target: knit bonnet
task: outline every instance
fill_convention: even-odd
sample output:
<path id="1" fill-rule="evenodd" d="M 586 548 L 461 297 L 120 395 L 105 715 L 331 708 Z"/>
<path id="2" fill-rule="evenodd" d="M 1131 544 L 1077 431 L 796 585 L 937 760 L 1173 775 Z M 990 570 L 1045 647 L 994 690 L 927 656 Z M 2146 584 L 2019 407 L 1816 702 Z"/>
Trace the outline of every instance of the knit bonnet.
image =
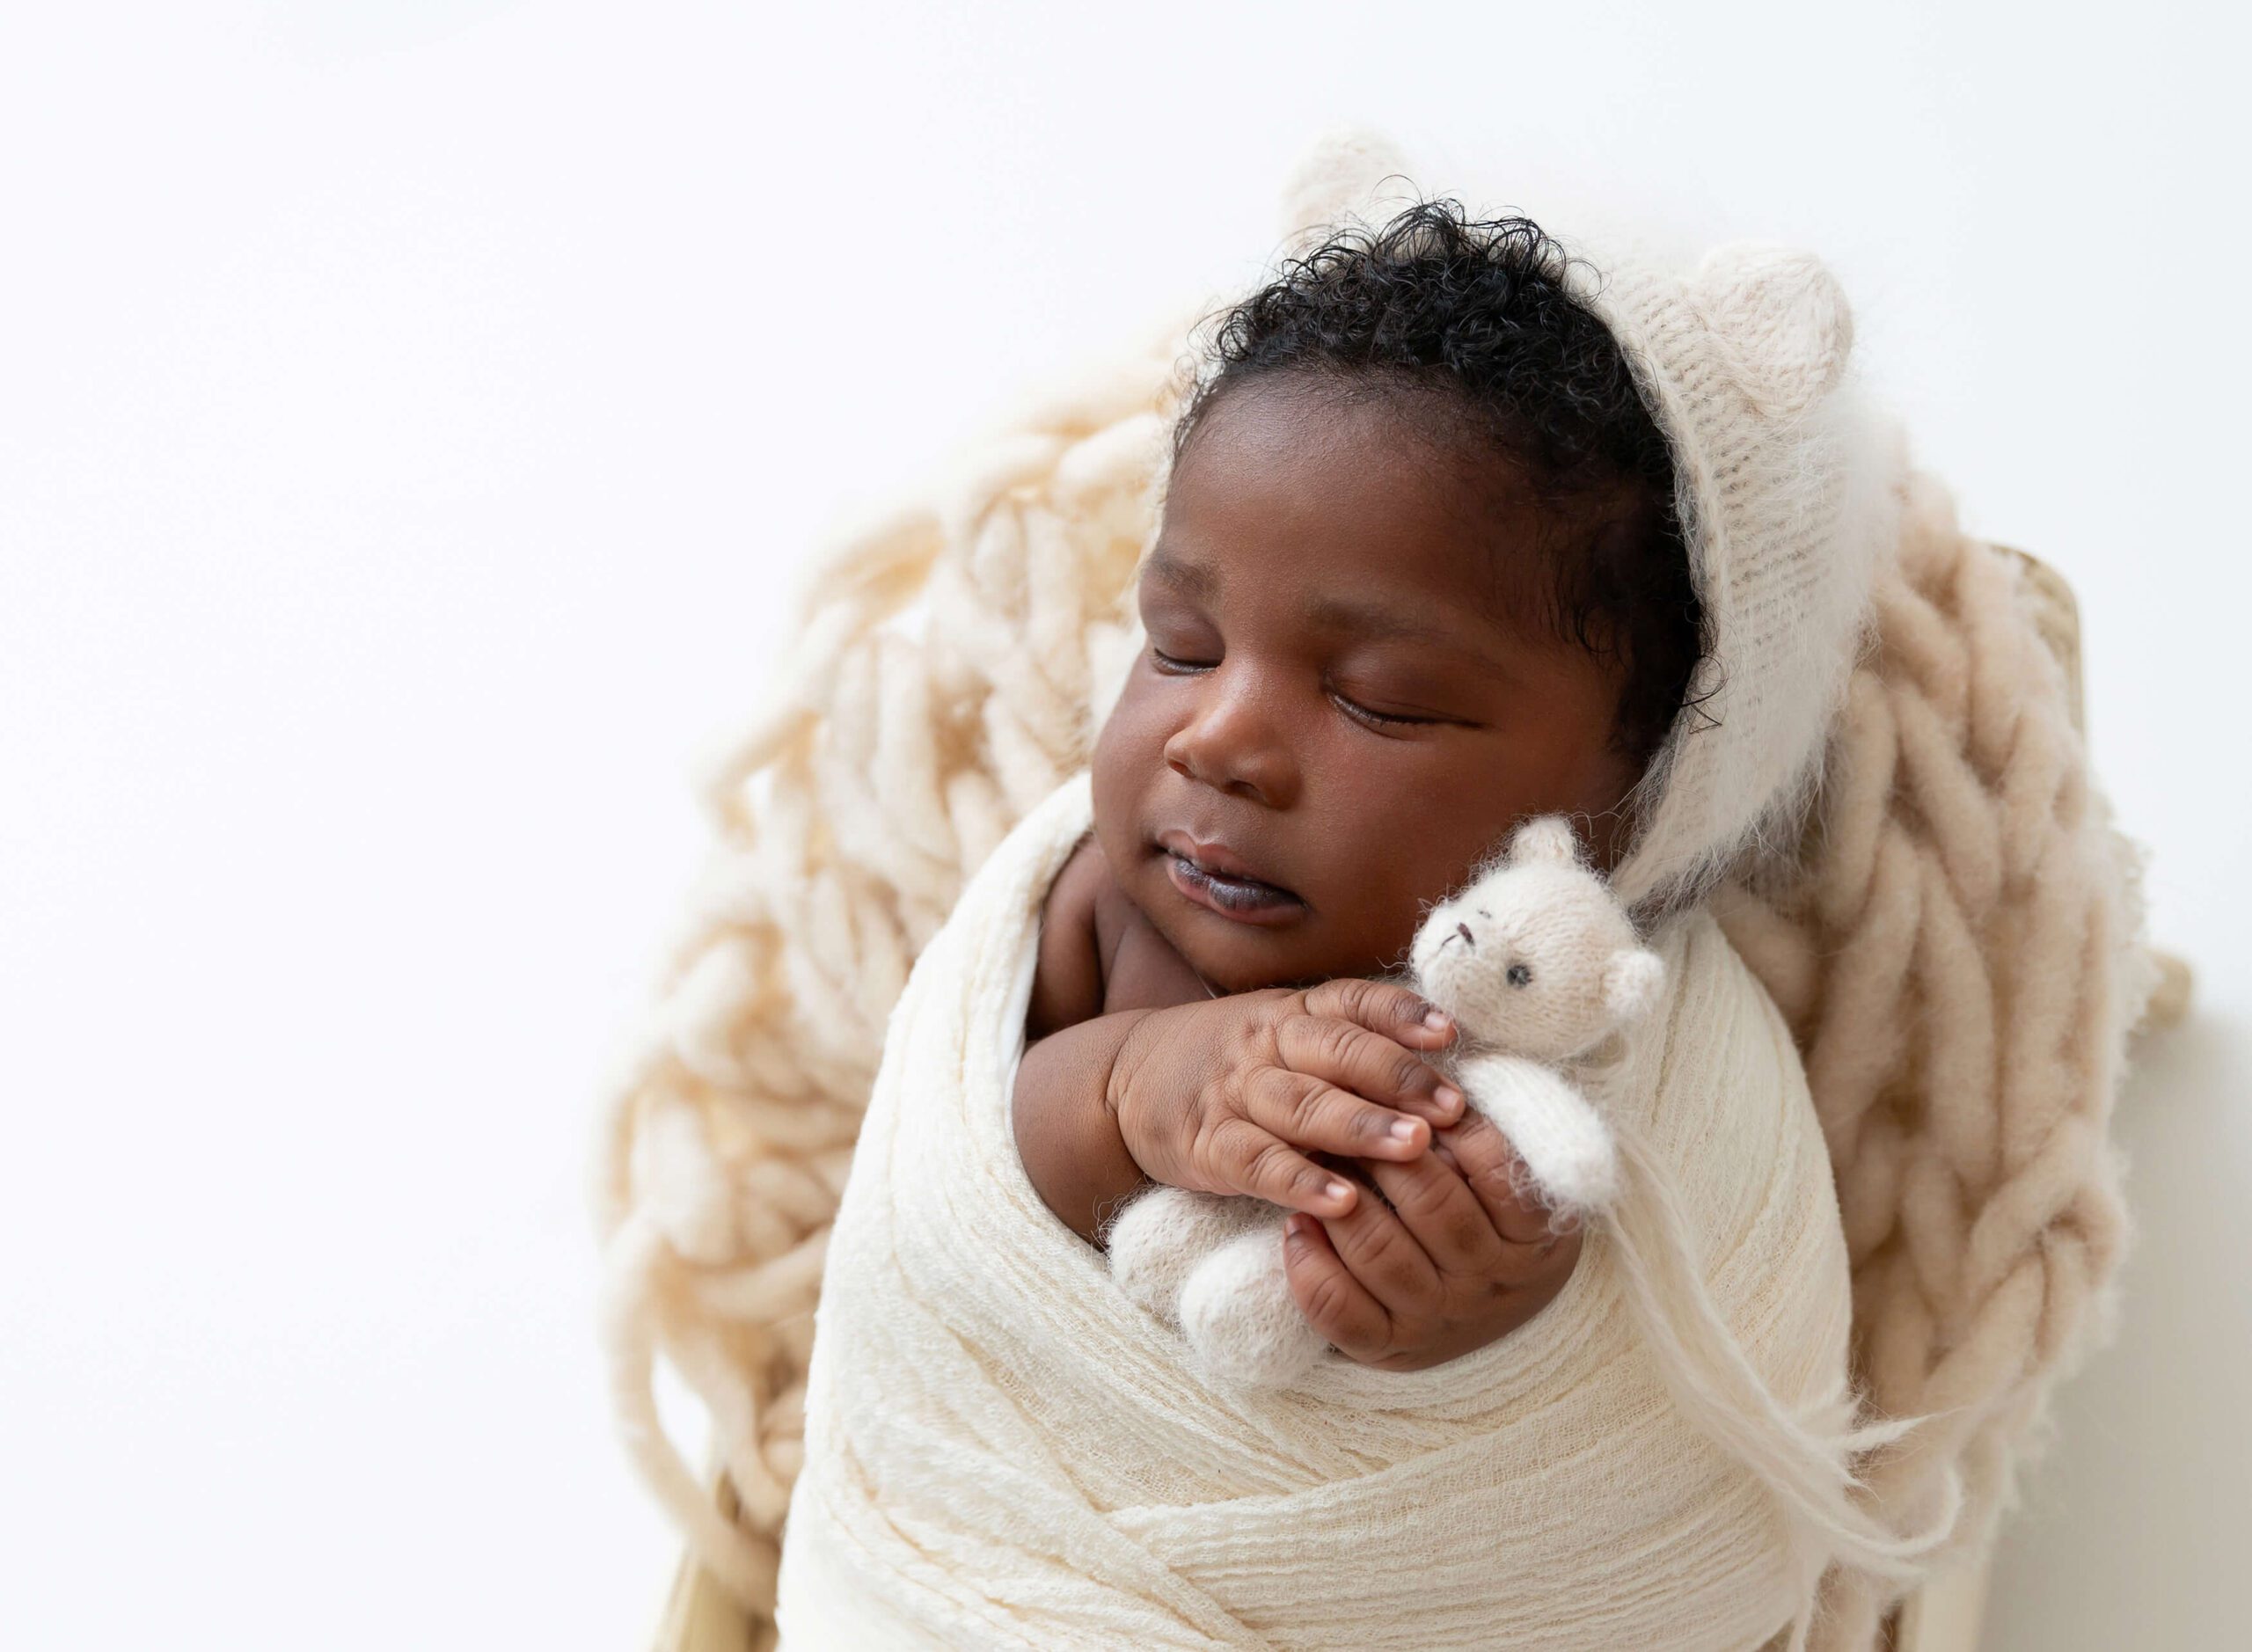
<path id="1" fill-rule="evenodd" d="M 1789 849 L 1819 778 L 1826 736 L 1864 637 L 1875 571 L 1897 538 L 1906 456 L 1897 426 L 1868 405 L 1847 373 L 1853 340 L 1852 311 L 1834 275 L 1811 252 L 1743 243 L 1687 259 L 1633 235 L 1556 236 L 1570 253 L 1569 288 L 1611 330 L 1672 454 L 1678 513 L 1707 625 L 1706 649 L 1680 713 L 1630 800 L 1635 827 L 1612 881 L 1623 899 L 1649 912 L 1685 903 L 1745 862 Z M 1409 202 L 1400 157 L 1380 140 L 1352 133 L 1326 139 L 1299 168 L 1284 196 L 1285 229 L 1300 242 L 1351 220 L 1377 223 Z"/>

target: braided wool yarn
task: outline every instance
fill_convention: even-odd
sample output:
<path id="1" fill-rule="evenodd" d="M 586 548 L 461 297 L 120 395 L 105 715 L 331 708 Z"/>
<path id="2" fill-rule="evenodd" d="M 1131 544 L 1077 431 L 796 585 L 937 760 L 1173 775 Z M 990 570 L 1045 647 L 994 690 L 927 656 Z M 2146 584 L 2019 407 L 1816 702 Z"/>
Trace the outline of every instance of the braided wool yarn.
<path id="1" fill-rule="evenodd" d="M 912 958 L 1006 828 L 1087 757 L 1101 683 L 1133 642 L 1121 602 L 1146 531 L 1173 383 L 1171 353 L 1152 352 L 1024 421 L 932 508 L 906 512 L 831 553 L 804 595 L 799 647 L 766 716 L 717 764 L 706 788 L 718 832 L 650 1012 L 612 1082 L 598 1162 L 605 1341 L 622 1437 L 654 1491 L 769 1643 L 781 1521 L 801 1451 L 803 1385 L 826 1238 L 892 1006 Z M 2003 1501 L 2050 1385 L 2087 1344 L 2119 1254 L 2123 1221 L 2108 1128 L 2126 1027 L 2147 991 L 2131 866 L 2093 788 L 2043 610 L 2014 558 L 1963 535 L 1935 484 L 1912 484 L 1897 564 L 1879 580 L 1877 646 L 1855 671 L 1813 830 L 1790 861 L 1715 897 L 1715 913 L 1799 1038 L 1830 1148 L 1854 1266 L 1857 1369 L 1874 1401 L 1890 1414 L 1941 1414 L 1863 1476 L 1905 1528 L 1959 1466 L 1971 1509 L 1958 1540 L 1975 1543 Z M 659 1424 L 653 1378 L 662 1355 L 711 1412 L 713 1448 L 741 1509 L 728 1520 Z M 1883 1586 L 1841 1575 L 1818 1637 L 1836 1648 L 1873 1646 Z M 919 603 L 920 635 L 893 622 Z"/>
<path id="2" fill-rule="evenodd" d="M 625 1444 L 707 1566 L 752 1612 L 769 1645 L 780 1525 L 801 1458 L 804 1380 L 827 1235 L 894 1005 L 912 961 L 984 857 L 1021 816 L 1080 765 L 1135 637 L 1122 601 L 1149 530 L 1176 381 L 1173 333 L 1160 350 L 1117 365 L 995 438 L 931 506 L 905 510 L 825 557 L 804 596 L 796 647 L 765 715 L 716 762 L 706 787 L 718 837 L 650 1006 L 614 1078 L 599 1158 L 605 1344 Z M 1800 1044 L 1832 1160 L 1854 1268 L 1857 1372 L 1884 1413 L 1934 1418 L 1863 1469 L 1881 1510 L 1897 1530 L 1920 1524 L 1958 1467 L 1971 1510 L 1957 1540 L 1976 1541 L 2000 1507 L 2050 1382 L 2083 1349 L 2118 1255 L 2122 1222 L 2107 1127 L 2125 1029 L 2149 989 L 2130 858 L 2107 822 L 2073 726 L 2072 698 L 2017 562 L 1961 534 L 1943 492 L 1915 478 L 1895 493 L 1898 547 L 1876 569 L 1875 644 L 1851 677 L 1805 839 L 1765 858 L 1712 900 L 1729 937 L 1783 1011 Z M 662 1356 L 711 1411 L 713 1448 L 741 1509 L 727 1518 L 659 1424 L 653 1374 Z M 1817 1636 L 1837 1648 L 1872 1645 L 1888 1583 L 1838 1573 Z"/>
<path id="3" fill-rule="evenodd" d="M 603 1242 L 603 1334 L 621 1433 L 632 1458 L 714 1575 L 757 1613 L 771 1610 L 782 1519 L 801 1454 L 804 1383 L 826 1240 L 895 1003 L 919 950 L 942 923 L 969 877 L 1024 814 L 1086 760 L 1104 691 L 1137 644 L 1122 599 L 1146 538 L 1167 425 L 1180 332 L 1166 330 L 1163 347 L 1105 369 L 984 446 L 932 505 L 905 508 L 821 559 L 802 598 L 795 654 L 779 674 L 766 713 L 713 763 L 704 788 L 717 834 L 640 1026 L 627 1034 L 603 1119 L 596 1199 Z M 661 1353 L 711 1412 L 713 1447 L 741 1509 L 728 1521 L 660 1425 L 653 1378 Z"/>
<path id="4" fill-rule="evenodd" d="M 2076 728 L 2078 689 L 2059 662 L 2074 625 L 2067 595 L 2017 557 L 1964 537 L 1945 491 L 1922 475 L 1911 479 L 1898 559 L 1878 582 L 1878 647 L 1856 669 L 1826 767 L 1827 796 L 1796 858 L 1715 897 L 1715 915 L 1794 1028 L 1831 1152 L 1854 1273 L 1856 1373 L 1882 1412 L 1928 1417 L 1906 1444 L 1865 1464 L 1863 1476 L 1882 1504 L 1907 1518 L 1939 1497 L 1949 1466 L 1960 1470 L 1968 1511 L 1953 1539 L 1958 1552 L 1988 1540 L 2053 1386 L 2106 1331 L 2125 1224 L 2109 1125 L 2130 1030 L 2148 1007 L 2159 970 L 2144 941 L 2139 853 L 2112 829 Z M 1872 1645 L 1887 1600 L 1874 1579 L 1835 1573 L 1818 1644 L 1856 1650 Z"/>

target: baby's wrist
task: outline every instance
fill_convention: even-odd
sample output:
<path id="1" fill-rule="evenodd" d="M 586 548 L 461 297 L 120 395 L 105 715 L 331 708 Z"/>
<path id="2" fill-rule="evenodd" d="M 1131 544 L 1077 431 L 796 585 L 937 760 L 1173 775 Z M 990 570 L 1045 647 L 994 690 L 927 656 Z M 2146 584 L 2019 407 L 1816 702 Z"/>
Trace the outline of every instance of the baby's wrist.
<path id="1" fill-rule="evenodd" d="M 1036 1191 L 1059 1217 L 1092 1243 L 1103 1214 L 1147 1180 L 1108 1102 L 1109 1078 L 1122 1042 L 1146 1012 L 1126 1012 L 1079 1023 L 1030 1044 L 1020 1063 L 1012 1104 L 1019 1153 Z"/>
<path id="2" fill-rule="evenodd" d="M 1125 1151 L 1146 1176 L 1155 1174 L 1134 1147 L 1132 1134 L 1136 1119 L 1138 1087 L 1148 1080 L 1150 1058 L 1161 1045 L 1165 1034 L 1166 1010 L 1152 1009 L 1129 1012 L 1131 1017 L 1111 1050 L 1102 1085 L 1102 1109 Z"/>

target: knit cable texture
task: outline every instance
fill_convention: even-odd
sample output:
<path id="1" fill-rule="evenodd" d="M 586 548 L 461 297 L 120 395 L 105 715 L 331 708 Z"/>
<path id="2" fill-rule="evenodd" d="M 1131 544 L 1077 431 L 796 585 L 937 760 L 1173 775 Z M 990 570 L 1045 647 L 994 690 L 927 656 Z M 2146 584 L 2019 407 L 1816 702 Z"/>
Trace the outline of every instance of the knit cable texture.
<path id="1" fill-rule="evenodd" d="M 625 1445 L 702 1560 L 753 1614 L 756 1645 L 771 1647 L 780 1524 L 801 1458 L 804 1384 L 826 1240 L 893 1007 L 911 963 L 973 872 L 1017 820 L 1079 765 L 1135 635 L 1122 601 L 1151 523 L 1179 339 L 1103 373 L 990 442 L 939 497 L 833 549 L 804 593 L 795 650 L 763 716 L 714 764 L 706 786 L 717 840 L 612 1080 L 598 1158 L 603 1336 Z M 1952 1464 L 1970 1495 L 1964 1543 L 1992 1524 L 2054 1378 L 2086 1350 L 2117 1261 L 2124 1227 L 2108 1125 L 2128 1027 L 2151 987 L 2132 856 L 2109 826 L 2073 727 L 2071 695 L 2017 560 L 1961 533 L 1941 489 L 1912 482 L 1897 559 L 1879 575 L 1876 648 L 1859 666 L 1832 742 L 1824 793 L 1794 859 L 1764 864 L 1714 898 L 1726 932 L 1784 1012 L 1800 1044 L 1831 1152 L 1854 1268 L 1856 1370 L 1883 1411 L 1940 1416 L 1862 1470 L 1888 1518 L 1904 1530 L 1929 1511 Z M 710 1411 L 713 1451 L 741 1505 L 730 1520 L 661 1426 L 653 1379 L 662 1356 Z M 1875 1644 L 1887 1584 L 1839 1574 L 1817 1643 L 1858 1649 Z"/>
<path id="2" fill-rule="evenodd" d="M 1795 863 L 1725 890 L 1715 903 L 1724 929 L 1778 1002 L 1800 1043 L 1833 1163 L 1854 1273 L 1856 1371 L 1875 1405 L 1894 1415 L 1930 1414 L 1911 1444 L 1866 1466 L 1864 1479 L 1898 1516 L 1930 1504 L 1952 1463 L 1963 1475 L 1969 1513 L 1956 1530 L 1958 1548 L 1987 1541 L 2039 1428 L 2050 1391 L 2107 1332 L 2125 1224 L 2109 1120 L 2124 1068 L 2125 1038 L 2159 984 L 2156 961 L 2145 945 L 2139 852 L 2113 830 L 2075 726 L 2077 691 L 2058 659 L 2075 623 L 2061 585 L 2036 583 L 2024 560 L 1963 536 L 1945 491 L 1921 475 L 1912 480 L 1897 562 L 1878 582 L 1878 647 L 1856 669 L 1826 767 L 1828 793 Z M 1837 1575 L 1820 1645 L 1868 1648 L 1888 1602 L 1872 1579 Z"/>

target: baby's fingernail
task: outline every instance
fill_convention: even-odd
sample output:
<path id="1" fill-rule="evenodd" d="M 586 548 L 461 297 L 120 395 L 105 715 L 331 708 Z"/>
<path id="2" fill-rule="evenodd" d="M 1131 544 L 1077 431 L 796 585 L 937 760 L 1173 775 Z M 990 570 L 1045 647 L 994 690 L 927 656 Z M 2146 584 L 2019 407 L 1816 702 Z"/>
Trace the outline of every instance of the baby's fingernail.
<path id="1" fill-rule="evenodd" d="M 1333 1180 L 1327 1185 L 1326 1190 L 1328 1196 L 1334 1199 L 1342 1199 L 1349 1195 L 1350 1190 L 1349 1185 L 1342 1181 Z"/>
<path id="2" fill-rule="evenodd" d="M 1442 1108 L 1451 1111 L 1465 1101 L 1463 1093 L 1452 1085 L 1442 1085 L 1435 1093 L 1435 1100 Z"/>
<path id="3" fill-rule="evenodd" d="M 1451 1024 L 1451 1017 L 1444 1011 L 1435 1006 L 1428 1009 L 1422 1018 L 1423 1025 L 1434 1030 L 1444 1030 Z"/>
<path id="4" fill-rule="evenodd" d="M 1291 1239 L 1304 1239 L 1310 1224 L 1310 1219 L 1302 1214 L 1294 1213 L 1286 1219 L 1286 1236 Z"/>
<path id="5" fill-rule="evenodd" d="M 1412 1140 L 1415 1134 L 1415 1125 L 1411 1120 L 1400 1119 L 1392 1123 L 1389 1128 L 1389 1133 L 1392 1137 L 1403 1141 Z"/>

